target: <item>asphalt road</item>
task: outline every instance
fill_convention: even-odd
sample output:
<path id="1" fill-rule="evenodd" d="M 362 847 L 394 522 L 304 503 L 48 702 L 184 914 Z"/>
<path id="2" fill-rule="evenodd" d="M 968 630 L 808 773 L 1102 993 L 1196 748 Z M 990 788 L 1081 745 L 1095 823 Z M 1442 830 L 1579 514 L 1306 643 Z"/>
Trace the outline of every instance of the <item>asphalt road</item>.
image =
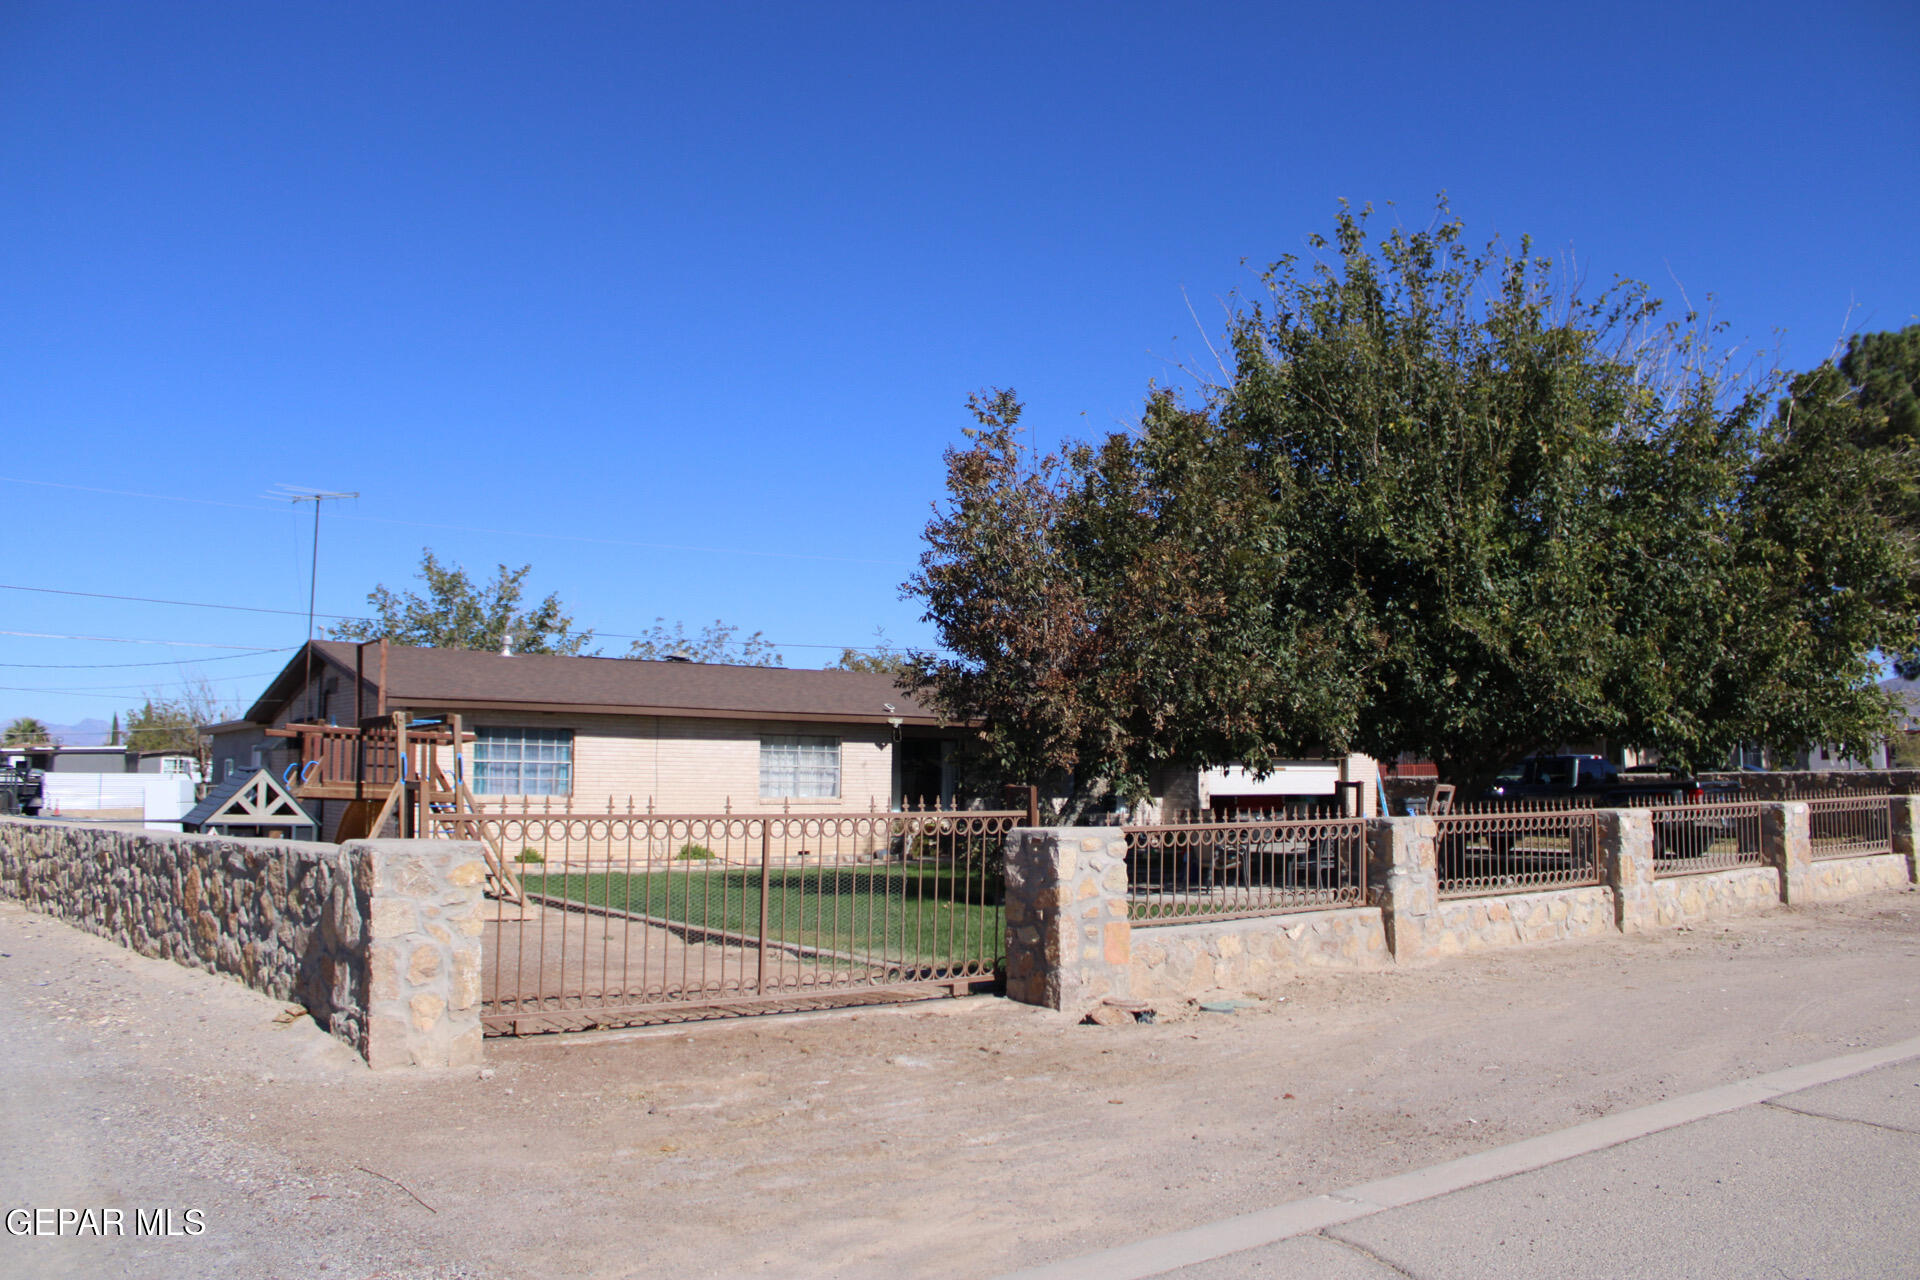
<path id="1" fill-rule="evenodd" d="M 1630 1277 L 1639 1280 L 1782 1277 L 1788 1280 L 1910 1280 L 1920 1272 L 1920 1042 L 1919 1038 L 1684 1096 L 1426 1169 L 1014 1274 L 1006 1280 L 1122 1280 L 1154 1276 L 1193 1280 L 1530 1280 L 1539 1277 Z"/>

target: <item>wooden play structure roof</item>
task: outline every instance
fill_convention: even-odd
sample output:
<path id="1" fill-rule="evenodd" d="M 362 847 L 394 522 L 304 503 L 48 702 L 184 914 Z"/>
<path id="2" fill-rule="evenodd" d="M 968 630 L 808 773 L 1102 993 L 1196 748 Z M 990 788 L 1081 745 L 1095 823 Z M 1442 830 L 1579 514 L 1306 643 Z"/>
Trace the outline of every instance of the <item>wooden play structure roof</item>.
<path id="1" fill-rule="evenodd" d="M 263 769 L 246 775 L 238 775 L 214 787 L 182 820 L 183 830 L 238 836 L 258 836 L 271 832 L 286 832 L 293 838 L 318 839 L 319 824 L 272 774 Z"/>

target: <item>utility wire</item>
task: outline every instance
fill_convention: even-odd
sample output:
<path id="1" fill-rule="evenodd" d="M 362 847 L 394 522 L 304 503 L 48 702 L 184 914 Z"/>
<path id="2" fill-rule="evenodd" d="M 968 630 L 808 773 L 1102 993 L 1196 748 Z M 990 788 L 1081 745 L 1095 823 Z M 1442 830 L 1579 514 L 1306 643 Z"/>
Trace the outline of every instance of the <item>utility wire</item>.
<path id="1" fill-rule="evenodd" d="M 280 649 L 258 650 L 246 652 L 188 659 L 174 659 L 149 662 L 76 664 L 72 663 L 50 664 L 18 663 L 0 663 L 0 668 L 27 669 L 78 670 L 117 669 L 174 666 L 190 661 L 200 663 L 255 657 L 260 653 L 290 652 L 297 646 L 290 646 Z"/>
<path id="2" fill-rule="evenodd" d="M 139 696 L 134 695 L 93 692 L 69 691 L 53 691 L 37 688 L 9 686 L 0 686 L 0 691 L 15 692 L 23 692 L 65 697 L 77 697 L 101 699 L 123 704 L 129 696 Z"/>
<path id="3" fill-rule="evenodd" d="M 0 584 L 0 590 L 60 595 L 125 602 L 150 603 L 174 606 L 301 617 L 307 616 L 304 611 L 115 594 L 8 584 Z M 777 648 L 799 648 L 836 650 L 851 649 L 857 652 L 878 653 L 886 650 L 885 646 L 786 642 L 771 640 L 764 642 Z M 650 637 L 629 633 L 616 633 L 593 630 L 594 637 L 636 640 Z M 342 621 L 372 621 L 366 616 L 323 613 L 315 616 Z"/>
<path id="4" fill-rule="evenodd" d="M 51 594 L 126 602 L 153 603 L 175 606 L 305 617 L 305 611 L 134 596 L 118 594 L 4 584 L 0 584 L 0 590 Z M 315 616 L 352 621 L 366 621 L 363 616 L 349 615 L 319 614 Z"/>
<path id="5" fill-rule="evenodd" d="M 37 688 L 33 691 L 54 694 L 105 692 L 142 693 L 150 691 L 178 688 L 190 688 L 213 681 L 204 679 L 187 680 L 135 685 L 116 685 Z M 262 679 L 266 676 L 277 674 L 276 670 L 271 671 L 236 674 L 223 674 L 218 678 L 222 681 L 236 681 Z"/>
<path id="6" fill-rule="evenodd" d="M 913 562 L 900 560 L 826 555 L 821 554 L 638 541 L 539 531 L 508 530 L 343 513 L 337 518 L 419 528 L 565 541 L 653 550 L 667 550 L 781 559 L 877 565 L 907 566 Z M 0 475 L 0 482 L 56 488 L 84 492 L 223 507 L 240 510 L 269 512 L 277 508 L 191 497 L 120 490 Z"/>
<path id="7" fill-rule="evenodd" d="M 30 638 L 40 638 L 62 640 L 126 643 L 185 647 L 242 650 L 254 653 L 279 652 L 283 647 L 248 646 L 207 642 L 196 642 L 50 633 L 10 630 L 0 630 L 0 635 Z"/>

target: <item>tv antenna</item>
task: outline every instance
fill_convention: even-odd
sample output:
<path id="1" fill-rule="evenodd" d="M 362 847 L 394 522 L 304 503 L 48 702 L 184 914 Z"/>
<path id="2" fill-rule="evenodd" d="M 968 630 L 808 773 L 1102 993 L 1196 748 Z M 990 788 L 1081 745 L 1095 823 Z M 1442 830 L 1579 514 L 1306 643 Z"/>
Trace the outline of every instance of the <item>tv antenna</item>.
<path id="1" fill-rule="evenodd" d="M 316 613 L 318 548 L 321 508 L 324 502 L 332 500 L 358 499 L 359 492 L 324 491 L 313 488 L 280 484 L 265 496 L 270 499 L 289 501 L 293 503 L 311 502 L 314 508 L 307 637 L 304 684 L 309 687 L 309 710 L 314 709 L 310 690 L 312 671 L 312 643 L 314 636 Z"/>

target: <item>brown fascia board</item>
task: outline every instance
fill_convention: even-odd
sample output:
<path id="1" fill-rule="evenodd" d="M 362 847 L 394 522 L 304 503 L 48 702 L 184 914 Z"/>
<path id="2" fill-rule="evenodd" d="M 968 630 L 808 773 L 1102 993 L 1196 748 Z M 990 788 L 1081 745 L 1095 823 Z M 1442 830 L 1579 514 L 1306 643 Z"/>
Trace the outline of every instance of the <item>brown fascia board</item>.
<path id="1" fill-rule="evenodd" d="M 411 694 L 396 688 L 390 676 L 386 699 L 390 710 L 408 709 L 418 712 L 463 712 L 467 710 L 578 715 L 655 716 L 688 719 L 706 718 L 874 725 L 889 725 L 897 717 L 904 726 L 965 729 L 978 727 L 977 723 L 946 720 L 938 716 L 757 709 L 716 708 L 709 706 L 673 706 L 553 703 Z M 299 691 L 305 656 L 304 648 L 296 651 L 241 720 L 232 724 L 270 725 L 278 709 L 290 702 Z M 311 641 L 318 664 L 334 669 L 352 682 L 355 673 L 350 661 L 337 660 L 321 644 Z M 369 708 L 376 691 L 376 675 L 370 668 L 365 674 Z M 351 648 L 352 642 L 331 642 Z"/>
<path id="2" fill-rule="evenodd" d="M 914 727 L 970 727 L 928 716 L 892 716 L 870 714 L 661 706 L 619 706 L 600 704 L 539 703 L 473 699 L 448 700 L 405 696 L 388 690 L 388 707 L 440 713 L 475 710 L 551 714 L 622 716 L 651 716 L 684 719 L 720 718 L 777 722 L 846 723 L 890 726 L 894 718 Z"/>

